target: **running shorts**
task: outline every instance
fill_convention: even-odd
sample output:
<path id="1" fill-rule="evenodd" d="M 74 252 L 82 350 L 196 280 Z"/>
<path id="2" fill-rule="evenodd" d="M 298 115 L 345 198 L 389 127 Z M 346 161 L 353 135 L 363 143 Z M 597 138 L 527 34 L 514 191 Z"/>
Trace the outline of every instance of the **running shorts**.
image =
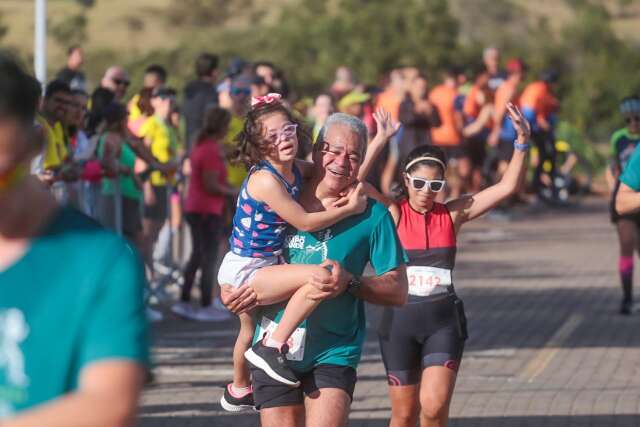
<path id="1" fill-rule="evenodd" d="M 256 409 L 291 406 L 296 406 L 304 403 L 304 396 L 323 388 L 334 388 L 344 390 L 352 400 L 357 379 L 356 370 L 349 366 L 327 365 L 315 366 L 311 371 L 303 373 L 295 373 L 301 383 L 300 387 L 296 388 L 274 381 L 261 370 L 253 368 L 251 370 L 254 399 Z"/>
<path id="2" fill-rule="evenodd" d="M 389 385 L 394 386 L 419 384 L 423 369 L 434 366 L 443 366 L 457 372 L 462 358 L 464 343 L 467 337 L 466 319 L 462 302 L 455 293 L 424 298 L 410 296 L 406 306 L 385 308 L 378 331 L 380 347 Z"/>
<path id="3" fill-rule="evenodd" d="M 628 220 L 634 222 L 640 228 L 640 212 L 631 214 L 623 215 L 618 214 L 615 207 L 615 200 L 620 187 L 620 181 L 618 180 L 615 185 L 609 205 L 610 216 L 611 222 L 615 224 L 621 219 Z"/>

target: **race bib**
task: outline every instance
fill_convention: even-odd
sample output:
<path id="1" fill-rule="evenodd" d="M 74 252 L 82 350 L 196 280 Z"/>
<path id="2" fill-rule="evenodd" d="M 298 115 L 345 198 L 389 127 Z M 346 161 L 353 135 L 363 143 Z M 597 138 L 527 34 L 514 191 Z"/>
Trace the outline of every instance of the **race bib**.
<path id="1" fill-rule="evenodd" d="M 434 267 L 420 266 L 407 266 L 407 274 L 409 285 L 409 294 L 416 296 L 427 296 L 435 294 L 444 293 L 448 291 L 447 287 L 452 284 L 451 275 L 451 270 Z"/>
<path id="2" fill-rule="evenodd" d="M 297 328 L 293 333 L 287 342 L 289 349 L 288 353 L 286 355 L 286 359 L 294 361 L 302 361 L 304 357 L 305 344 L 306 338 L 306 328 Z M 263 317 L 259 326 L 259 331 L 258 336 L 262 339 L 266 333 L 268 337 L 272 335 L 276 329 L 278 325 L 277 323 L 265 317 Z"/>

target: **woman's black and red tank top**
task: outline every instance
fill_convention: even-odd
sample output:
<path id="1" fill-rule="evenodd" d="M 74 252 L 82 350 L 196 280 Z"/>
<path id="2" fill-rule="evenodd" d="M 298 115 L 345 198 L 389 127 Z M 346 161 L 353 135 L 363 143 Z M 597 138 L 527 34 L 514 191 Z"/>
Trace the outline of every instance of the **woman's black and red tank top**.
<path id="1" fill-rule="evenodd" d="M 445 204 L 435 203 L 430 211 L 424 214 L 415 211 L 410 205 L 408 200 L 404 200 L 399 206 L 401 213 L 397 227 L 397 231 L 403 247 L 408 255 L 407 273 L 409 281 L 409 294 L 414 297 L 427 297 L 440 294 L 453 292 L 453 284 L 451 275 L 455 265 L 456 251 L 456 237 L 453 222 Z"/>

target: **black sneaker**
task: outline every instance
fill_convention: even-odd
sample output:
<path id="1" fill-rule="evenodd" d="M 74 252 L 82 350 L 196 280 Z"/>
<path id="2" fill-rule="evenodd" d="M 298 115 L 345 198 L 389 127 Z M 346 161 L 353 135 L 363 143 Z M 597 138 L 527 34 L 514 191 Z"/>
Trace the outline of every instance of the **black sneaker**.
<path id="1" fill-rule="evenodd" d="M 253 393 L 251 392 L 240 398 L 234 397 L 230 391 L 231 383 L 225 389 L 224 393 L 220 400 L 220 404 L 225 411 L 239 413 L 237 412 L 253 411 L 255 410 L 254 403 Z"/>
<path id="2" fill-rule="evenodd" d="M 284 345 L 281 351 L 275 348 L 265 346 L 261 339 L 244 353 L 247 360 L 253 367 L 261 370 L 271 378 L 281 383 L 294 387 L 298 387 L 300 383 L 292 370 L 288 367 L 285 355 L 288 351 L 288 346 Z"/>
<path id="3" fill-rule="evenodd" d="M 631 315 L 633 308 L 633 302 L 629 300 L 623 300 L 621 306 L 620 310 L 620 314 L 625 315 Z"/>

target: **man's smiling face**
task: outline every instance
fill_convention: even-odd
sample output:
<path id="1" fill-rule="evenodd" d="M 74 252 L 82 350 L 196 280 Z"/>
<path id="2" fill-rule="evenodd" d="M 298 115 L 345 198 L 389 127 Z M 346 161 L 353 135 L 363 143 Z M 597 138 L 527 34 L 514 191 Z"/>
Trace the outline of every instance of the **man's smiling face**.
<path id="1" fill-rule="evenodd" d="M 358 173 L 363 157 L 362 151 L 357 133 L 347 125 L 339 124 L 333 124 L 328 128 L 323 141 L 318 141 L 322 146 L 321 151 L 318 153 L 321 157 L 321 164 L 323 171 L 323 181 L 328 188 L 338 193 L 344 190 L 357 180 Z"/>

